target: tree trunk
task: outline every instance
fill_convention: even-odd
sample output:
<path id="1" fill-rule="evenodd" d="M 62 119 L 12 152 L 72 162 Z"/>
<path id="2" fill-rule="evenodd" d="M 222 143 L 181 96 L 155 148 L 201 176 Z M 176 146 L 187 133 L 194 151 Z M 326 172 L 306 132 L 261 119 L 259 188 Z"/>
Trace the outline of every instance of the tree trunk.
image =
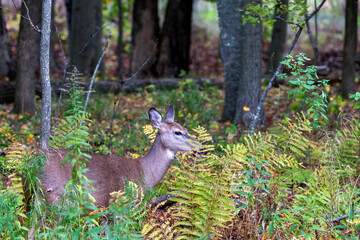
<path id="1" fill-rule="evenodd" d="M 231 0 L 219 0 L 217 3 L 219 17 L 220 37 L 220 51 L 223 64 L 225 83 L 225 99 L 222 118 L 223 121 L 229 121 L 246 126 L 250 125 L 253 115 L 259 102 L 261 91 L 261 24 L 253 25 L 249 23 L 242 25 L 242 16 L 239 9 L 244 9 L 246 5 L 254 2 L 250 0 L 243 1 Z M 261 3 L 261 0 L 256 0 L 253 4 Z"/>
<path id="2" fill-rule="evenodd" d="M 51 23 L 51 27 L 52 33 L 50 37 L 50 43 L 51 41 L 50 50 L 50 68 L 52 72 L 58 73 L 62 72 L 62 64 L 60 60 L 59 59 L 59 55 L 57 54 L 56 47 L 54 46 L 58 45 L 59 40 L 55 29 L 54 14 L 54 12 L 55 0 L 52 1 Z"/>
<path id="3" fill-rule="evenodd" d="M 276 69 L 283 58 L 286 41 L 287 25 L 286 21 L 287 19 L 287 14 L 288 0 L 278 0 L 275 9 L 275 14 L 274 14 L 276 21 L 273 26 L 272 36 L 268 59 L 266 73 L 274 73 Z"/>
<path id="4" fill-rule="evenodd" d="M 0 81 L 8 77 L 10 69 L 11 55 L 7 32 L 6 25 L 5 21 L 3 17 L 2 8 L 0 8 L 0 57 Z M 0 1 L 0 7 L 1 5 L 1 0 Z"/>
<path id="5" fill-rule="evenodd" d="M 49 147 L 50 131 L 51 109 L 51 95 L 50 72 L 50 46 L 51 24 L 52 0 L 43 0 L 42 9 L 41 39 L 40 42 L 40 74 L 42 89 L 42 97 L 41 120 L 40 149 L 44 151 L 47 151 Z"/>
<path id="6" fill-rule="evenodd" d="M 130 75 L 136 73 L 145 63 L 148 58 L 154 53 L 154 49 L 159 39 L 159 27 L 157 10 L 158 10 L 158 0 L 135 0 L 134 4 L 133 17 L 133 22 L 132 35 L 131 46 Z M 154 55 L 146 64 L 139 73 L 144 77 L 156 76 L 155 64 L 155 60 Z"/>
<path id="7" fill-rule="evenodd" d="M 97 55 L 100 50 L 100 53 L 102 48 L 101 41 L 102 34 L 101 27 L 101 23 L 99 26 L 99 18 L 101 17 L 101 13 L 98 12 L 100 8 L 101 0 L 72 0 L 71 19 L 70 44 L 70 59 L 71 57 L 70 65 L 75 65 L 79 71 L 85 75 L 92 75 L 97 61 L 98 60 Z"/>
<path id="8" fill-rule="evenodd" d="M 345 18 L 345 35 L 343 55 L 342 74 L 342 78 L 341 87 L 343 96 L 346 98 L 355 91 L 355 63 L 357 46 L 357 32 L 358 0 L 346 0 Z"/>
<path id="9" fill-rule="evenodd" d="M 123 15 L 122 0 L 117 0 L 118 6 L 118 35 L 116 52 L 118 63 L 118 75 L 117 79 L 120 81 L 124 80 L 123 79 L 123 72 L 122 53 L 123 29 Z"/>
<path id="10" fill-rule="evenodd" d="M 187 73 L 189 69 L 189 55 L 191 36 L 191 18 L 192 14 L 193 0 L 169 0 L 167 7 L 165 19 L 161 37 L 160 48 L 159 61 L 157 64 L 157 72 L 162 76 L 173 76 L 178 77 L 183 69 Z"/>
<path id="11" fill-rule="evenodd" d="M 33 29 L 28 19 L 21 17 L 20 24 L 20 29 L 18 41 L 17 60 L 16 82 L 17 84 L 16 89 L 14 111 L 16 113 L 23 113 L 27 112 L 34 113 L 35 109 L 35 92 L 36 72 L 39 66 L 40 40 L 40 33 Z M 42 0 L 24 0 L 21 9 L 22 16 L 27 16 L 27 10 L 31 15 L 31 20 L 34 25 L 40 28 L 41 18 L 41 12 Z"/>
<path id="12" fill-rule="evenodd" d="M 238 60 L 241 64 L 241 68 L 239 69 L 240 75 L 238 83 L 236 113 L 233 122 L 242 126 L 249 127 L 251 123 L 261 96 L 261 73 L 262 31 L 261 24 L 246 23 L 242 28 L 241 35 L 242 35 L 241 42 L 242 53 Z M 244 6 L 251 4 L 261 4 L 261 0 L 246 0 Z M 264 118 L 264 114 L 261 114 L 259 124 L 263 123 Z"/>
<path id="13" fill-rule="evenodd" d="M 95 24 L 93 28 L 94 30 L 93 29 L 94 32 L 99 31 L 99 33 L 94 36 L 94 55 L 92 59 L 91 66 L 91 74 L 92 74 L 101 56 L 103 51 L 102 36 L 102 0 L 98 0 L 94 2 L 95 12 Z M 104 76 L 104 69 L 105 71 L 104 61 L 101 61 L 99 69 L 99 73 L 97 75 L 101 77 L 102 79 Z"/>
<path id="14" fill-rule="evenodd" d="M 239 60 L 242 54 L 241 41 L 244 36 L 241 35 L 243 26 L 241 25 L 242 19 L 239 10 L 242 6 L 241 1 L 235 0 L 217 0 L 217 6 L 219 19 L 220 37 L 220 52 L 222 60 L 224 74 L 225 88 L 225 98 L 222 116 L 222 121 L 229 121 L 233 122 L 236 112 L 236 108 L 238 89 L 240 78 L 241 63 Z"/>
<path id="15" fill-rule="evenodd" d="M 71 24 L 72 20 L 71 22 L 72 10 L 72 0 L 65 0 L 66 13 L 67 21 L 68 29 L 70 35 L 71 33 Z M 71 37 L 72 36 L 69 36 L 69 40 Z"/>

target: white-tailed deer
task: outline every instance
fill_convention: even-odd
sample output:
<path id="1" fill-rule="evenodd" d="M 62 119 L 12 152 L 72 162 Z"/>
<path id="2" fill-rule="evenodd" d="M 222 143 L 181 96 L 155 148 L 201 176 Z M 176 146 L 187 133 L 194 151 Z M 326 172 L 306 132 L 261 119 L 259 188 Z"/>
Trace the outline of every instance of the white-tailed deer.
<path id="1" fill-rule="evenodd" d="M 149 111 L 149 118 L 153 126 L 159 130 L 154 142 L 148 154 L 143 157 L 135 159 L 116 155 L 105 155 L 93 153 L 89 154 L 92 157 L 86 164 L 88 171 L 84 175 L 91 180 L 96 191 L 91 193 L 96 201 L 95 206 L 109 206 L 110 193 L 121 189 L 124 185 L 124 180 L 135 180 L 139 183 L 151 188 L 158 184 L 164 176 L 172 163 L 176 152 L 189 152 L 192 150 L 198 150 L 198 144 L 194 138 L 189 135 L 186 129 L 174 121 L 175 112 L 172 104 L 168 110 L 164 119 L 156 109 L 152 108 Z M 42 181 L 42 187 L 48 202 L 56 204 L 63 193 L 65 185 L 72 177 L 71 163 L 60 164 L 65 158 L 69 150 L 55 149 L 50 149 L 47 153 L 47 162 L 44 167 L 44 173 Z"/>

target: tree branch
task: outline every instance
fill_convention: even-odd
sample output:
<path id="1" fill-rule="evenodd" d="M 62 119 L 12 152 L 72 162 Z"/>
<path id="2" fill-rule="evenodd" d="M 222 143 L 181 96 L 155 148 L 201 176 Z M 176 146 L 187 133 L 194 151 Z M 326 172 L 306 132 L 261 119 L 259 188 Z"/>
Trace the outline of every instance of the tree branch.
<path id="1" fill-rule="evenodd" d="M 103 51 L 101 57 L 100 57 L 96 66 L 90 82 L 89 86 L 85 103 L 84 108 L 84 112 L 86 112 L 86 110 L 88 102 L 89 97 L 92 90 L 92 87 L 96 74 L 97 71 L 103 58 L 108 47 L 109 42 L 112 32 L 110 31 Z"/>
<path id="2" fill-rule="evenodd" d="M 254 132 L 256 124 L 259 118 L 260 112 L 261 112 L 263 103 L 271 87 L 277 76 L 282 71 L 284 64 L 280 63 L 270 81 L 268 85 L 260 99 L 259 103 L 256 110 L 256 113 L 251 124 L 250 129 L 250 136 L 252 136 Z M 286 58 L 291 52 L 300 36 L 303 29 L 303 26 L 299 26 L 299 28 L 290 47 L 286 53 L 284 58 L 282 59 L 286 61 Z M 306 23 L 319 11 L 326 1 L 327 0 L 323 0 L 320 4 L 305 20 Z"/>

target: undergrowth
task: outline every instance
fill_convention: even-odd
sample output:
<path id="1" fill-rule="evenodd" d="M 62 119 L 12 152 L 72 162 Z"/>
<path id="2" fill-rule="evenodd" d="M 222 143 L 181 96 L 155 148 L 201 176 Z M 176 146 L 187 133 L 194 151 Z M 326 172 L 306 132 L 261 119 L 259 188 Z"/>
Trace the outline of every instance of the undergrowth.
<path id="1" fill-rule="evenodd" d="M 179 110 L 178 115 L 192 131 L 201 144 L 201 151 L 195 154 L 178 154 L 175 162 L 164 179 L 154 190 L 146 191 L 132 182 L 128 182 L 124 188 L 112 194 L 112 203 L 109 208 L 95 208 L 91 194 L 91 182 L 84 176 L 89 151 L 107 152 L 106 131 L 94 135 L 95 124 L 91 115 L 82 110 L 83 90 L 76 86 L 77 72 L 73 73 L 68 79 L 70 86 L 68 105 L 57 127 L 53 129 L 52 147 L 72 149 L 65 160 L 71 162 L 73 168 L 71 181 L 67 184 L 64 197 L 55 207 L 44 203 L 40 185 L 41 169 L 44 163 L 44 156 L 21 144 L 19 136 L 11 134 L 12 128 L 7 124 L 1 127 L 0 145 L 7 148 L 6 156 L 0 156 L 1 183 L 0 198 L 0 232 L 1 239 L 25 239 L 32 236 L 37 239 L 326 239 L 360 239 L 360 189 L 359 185 L 360 123 L 353 114 L 342 116 L 331 126 L 327 125 L 327 112 L 326 81 L 318 81 L 313 67 L 300 70 L 305 59 L 303 55 L 288 60 L 288 65 L 293 68 L 291 93 L 294 100 L 300 102 L 307 98 L 303 110 L 282 120 L 273 131 L 256 133 L 253 137 L 245 135 L 238 136 L 216 145 L 210 135 L 205 129 L 209 127 L 219 130 L 219 126 L 212 122 L 212 116 L 218 109 L 216 105 L 206 114 L 205 102 L 219 96 L 217 91 L 211 88 L 201 91 L 189 81 L 182 82 L 179 89 L 162 94 L 146 92 L 140 98 L 149 97 L 163 105 L 173 102 Z M 128 127 L 114 125 L 114 133 L 124 132 L 121 142 L 115 139 L 113 146 L 116 150 L 128 145 L 135 145 L 129 150 L 142 154 L 147 151 L 148 139 L 155 138 L 155 131 L 149 124 L 144 127 L 143 132 L 148 138 L 140 136 L 138 132 L 144 124 L 146 117 L 140 114 L 129 120 Z M 24 197 L 21 175 L 27 184 L 25 189 L 33 193 L 30 212 L 25 212 Z M 157 206 L 151 205 L 155 196 L 169 193 L 174 204 L 166 207 L 163 202 Z M 223 131 L 230 136 L 236 136 L 236 127 L 230 125 Z M 103 119 L 103 109 L 94 114 Z M 35 137 L 27 133 L 26 139 L 30 140 Z M 92 144 L 100 135 L 103 139 Z"/>

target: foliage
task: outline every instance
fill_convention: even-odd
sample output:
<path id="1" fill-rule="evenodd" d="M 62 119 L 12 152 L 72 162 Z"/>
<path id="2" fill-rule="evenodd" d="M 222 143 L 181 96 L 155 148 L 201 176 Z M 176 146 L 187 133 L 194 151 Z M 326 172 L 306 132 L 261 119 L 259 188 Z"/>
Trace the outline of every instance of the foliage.
<path id="1" fill-rule="evenodd" d="M 174 167 L 175 172 L 175 176 L 165 181 L 165 183 L 171 191 L 170 193 L 176 197 L 170 199 L 178 204 L 168 210 L 171 214 L 172 223 L 168 221 L 164 223 L 158 223 L 153 219 L 148 220 L 148 224 L 144 226 L 143 234 L 148 234 L 147 236 L 157 239 L 208 239 L 214 237 L 218 238 L 222 236 L 220 231 L 215 230 L 221 228 L 226 228 L 227 222 L 231 221 L 235 213 L 235 209 L 234 202 L 228 197 L 230 196 L 228 186 L 220 175 L 221 171 L 216 169 L 221 166 L 218 158 L 214 155 L 208 152 L 214 149 L 213 145 L 204 144 L 212 139 L 203 127 L 199 127 L 193 130 L 196 132 L 197 138 L 202 144 L 202 152 L 208 153 L 200 158 L 191 157 L 188 159 L 185 155 L 181 155 L 180 164 Z M 163 229 L 168 235 L 162 234 Z"/>
<path id="2" fill-rule="evenodd" d="M 243 11 L 244 12 L 243 21 L 243 25 L 247 22 L 254 24 L 262 22 L 262 23 L 266 23 L 270 25 L 274 24 L 276 20 L 274 17 L 274 13 L 275 7 L 279 1 L 277 0 L 268 0 L 261 3 L 263 4 L 251 4 L 247 5 Z M 304 25 L 305 15 L 308 7 L 305 1 L 299 0 L 289 0 L 289 4 L 288 6 L 281 4 L 278 9 L 283 14 L 288 13 L 290 16 L 286 20 L 291 23 L 295 25 Z M 276 15 L 280 13 L 275 13 Z"/>
<path id="3" fill-rule="evenodd" d="M 359 103 L 360 97 L 360 92 L 357 92 L 353 94 L 348 97 L 354 99 L 350 102 L 352 103 L 357 102 L 354 107 L 354 109 L 359 109 L 360 107 L 360 101 Z"/>
<path id="4" fill-rule="evenodd" d="M 288 91 L 291 99 L 297 96 L 304 96 L 304 101 L 307 107 L 307 111 L 311 118 L 313 118 L 313 122 L 312 125 L 319 127 L 321 123 L 320 120 L 321 117 L 326 120 L 329 118 L 326 116 L 327 104 L 327 92 L 320 88 L 324 87 L 328 88 L 330 87 L 328 84 L 329 80 L 319 79 L 316 70 L 316 66 L 313 65 L 307 66 L 304 70 L 305 62 L 311 60 L 302 53 L 300 53 L 293 58 L 291 55 L 288 55 L 285 60 L 281 62 L 285 66 L 291 71 L 291 76 L 289 81 L 291 86 L 295 87 Z M 277 75 L 281 79 L 285 79 L 288 75 L 284 73 Z"/>
<path id="5" fill-rule="evenodd" d="M 204 129 L 197 128 L 197 138 L 210 141 L 209 147 L 204 141 L 204 150 L 197 156 L 180 154 L 163 181 L 156 188 L 157 194 L 173 193 L 177 205 L 170 207 L 160 206 L 150 209 L 149 203 L 154 196 L 153 192 L 145 191 L 129 182 L 123 190 L 113 193 L 113 203 L 108 209 L 96 209 L 91 206 L 91 197 L 87 197 L 88 188 L 80 188 L 79 184 L 87 184 L 82 174 L 85 170 L 82 160 L 86 162 L 86 151 L 107 151 L 103 147 L 114 95 L 99 95 L 91 101 L 88 109 L 92 111 L 92 116 L 83 114 L 81 104 L 82 90 L 77 88 L 71 92 L 66 110 L 52 139 L 52 146 L 64 148 L 68 146 L 78 149 L 69 159 L 77 167 L 74 182 L 68 184 L 67 196 L 58 206 L 51 208 L 36 199 L 42 199 L 39 192 L 32 203 L 33 213 L 25 214 L 21 187 L 20 172 L 29 174 L 31 186 L 39 186 L 39 170 L 42 157 L 34 154 L 20 143 L 33 144 L 38 131 L 36 123 L 29 123 L 29 116 L 15 116 L 7 112 L 0 112 L 1 137 L 0 144 L 7 149 L 5 157 L 0 155 L 0 162 L 2 177 L 0 197 L 2 209 L 8 209 L 5 215 L 0 215 L 0 223 L 7 227 L 1 238 L 26 238 L 30 229 L 36 229 L 34 237 L 48 239 L 60 238 L 107 239 L 139 239 L 143 238 L 162 239 L 218 239 L 231 238 L 246 239 L 269 238 L 306 239 L 356 238 L 359 234 L 359 170 L 360 128 L 355 115 L 343 114 L 329 126 L 323 122 L 316 129 L 311 116 L 315 112 L 303 113 L 298 109 L 280 122 L 274 116 L 272 131 L 258 133 L 251 137 L 239 133 L 235 125 L 219 122 L 223 91 L 212 87 L 200 87 L 186 79 L 177 90 L 156 90 L 149 88 L 144 92 L 124 96 L 122 110 L 115 120 L 114 133 L 120 137 L 114 140 L 114 149 L 118 152 L 138 156 L 147 151 L 149 144 L 145 135 L 154 135 L 154 129 L 148 125 L 144 127 L 144 134 L 138 134 L 147 119 L 145 113 L 149 106 L 163 107 L 175 102 L 179 121 L 192 128 L 200 124 L 205 128 L 209 128 L 215 140 L 211 140 Z M 313 74 L 314 85 L 310 83 L 297 59 L 289 64 L 297 64 L 299 75 L 290 79 L 296 82 L 303 74 L 306 78 L 303 82 L 291 87 L 299 106 L 307 98 L 314 98 L 313 92 L 321 92 L 323 85 L 319 86 Z M 284 106 L 288 101 L 286 93 L 287 87 L 272 90 L 282 96 L 277 99 L 272 95 L 269 107 L 274 115 L 281 111 L 273 111 L 273 107 Z M 340 111 L 349 110 L 349 104 L 334 94 L 332 105 Z M 95 125 L 88 120 L 91 116 L 97 120 Z M 347 215 L 343 220 L 329 221 Z M 84 214 L 90 209 L 95 209 L 91 214 Z M 304 110 L 311 108 L 310 103 Z"/>

